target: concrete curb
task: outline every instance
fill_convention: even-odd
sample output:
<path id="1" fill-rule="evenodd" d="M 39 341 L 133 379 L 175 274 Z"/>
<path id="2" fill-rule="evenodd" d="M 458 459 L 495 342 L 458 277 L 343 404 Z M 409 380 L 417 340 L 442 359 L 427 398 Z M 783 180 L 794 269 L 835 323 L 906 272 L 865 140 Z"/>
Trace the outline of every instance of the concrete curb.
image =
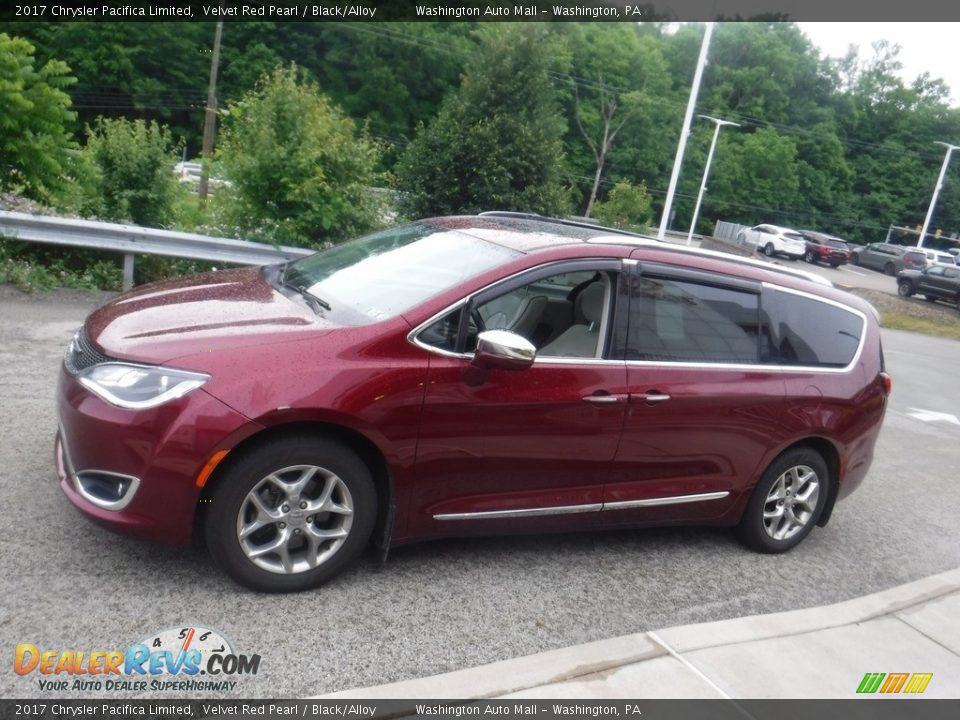
<path id="1" fill-rule="evenodd" d="M 735 697 L 744 695 L 729 678 L 709 677 L 682 655 L 686 653 L 708 653 L 713 649 L 741 650 L 746 661 L 757 643 L 854 627 L 858 630 L 882 622 L 901 621 L 912 628 L 918 639 L 935 642 L 960 663 L 960 638 L 953 638 L 954 627 L 934 623 L 947 637 L 943 643 L 926 629 L 907 622 L 912 608 L 916 613 L 953 594 L 960 599 L 960 568 L 884 591 L 828 606 L 669 628 L 656 632 L 633 634 L 550 651 L 439 675 L 364 688 L 358 688 L 317 696 L 326 699 L 381 699 L 385 698 L 422 699 L 492 698 L 510 695 L 517 697 L 577 697 L 585 693 L 595 697 L 615 696 L 642 697 L 651 678 L 656 676 L 658 697 Z M 824 643 L 814 643 L 804 652 L 825 654 Z M 950 691 L 960 695 L 960 681 L 952 680 Z M 872 670 L 851 666 L 851 674 Z M 887 668 L 893 670 L 921 671 L 925 668 Z M 810 656 L 805 662 L 816 664 L 819 658 Z M 881 641 L 883 632 L 873 634 Z M 750 672 L 741 665 L 739 672 Z"/>

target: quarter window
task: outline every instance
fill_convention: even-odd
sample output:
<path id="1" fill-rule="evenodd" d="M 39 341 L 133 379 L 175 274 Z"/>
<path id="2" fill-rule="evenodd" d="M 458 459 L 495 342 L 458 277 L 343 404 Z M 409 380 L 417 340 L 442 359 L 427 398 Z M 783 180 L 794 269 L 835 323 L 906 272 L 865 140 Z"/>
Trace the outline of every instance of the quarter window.
<path id="1" fill-rule="evenodd" d="M 763 295 L 763 338 L 761 344 L 761 358 L 763 362 L 784 365 L 838 367 L 844 367 L 853 361 L 860 343 L 863 330 L 863 320 L 859 315 L 828 303 L 776 290 L 766 290 Z"/>

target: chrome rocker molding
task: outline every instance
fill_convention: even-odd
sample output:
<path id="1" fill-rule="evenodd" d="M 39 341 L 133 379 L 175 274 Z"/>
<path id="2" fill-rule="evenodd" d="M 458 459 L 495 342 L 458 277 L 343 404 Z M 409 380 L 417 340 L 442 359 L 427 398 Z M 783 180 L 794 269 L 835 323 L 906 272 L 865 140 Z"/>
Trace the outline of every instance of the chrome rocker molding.
<path id="1" fill-rule="evenodd" d="M 604 511 L 683 504 L 721 499 L 730 495 L 727 491 L 616 502 L 610 503 L 601 503 L 567 506 L 490 511 L 466 513 L 447 513 L 434 515 L 433 519 L 443 521 L 458 520 L 499 519 L 521 517 L 533 517 L 598 512 Z"/>

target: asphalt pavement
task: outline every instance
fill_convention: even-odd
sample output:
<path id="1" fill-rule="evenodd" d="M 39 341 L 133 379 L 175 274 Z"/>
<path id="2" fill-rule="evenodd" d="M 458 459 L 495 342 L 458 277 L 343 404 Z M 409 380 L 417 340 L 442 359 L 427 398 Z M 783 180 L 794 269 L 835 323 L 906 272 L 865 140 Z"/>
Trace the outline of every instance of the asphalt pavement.
<path id="1" fill-rule="evenodd" d="M 258 675 L 240 678 L 233 697 L 302 697 L 429 676 L 596 641 L 678 626 L 801 609 L 840 602 L 960 567 L 960 500 L 955 481 L 960 423 L 959 342 L 885 330 L 884 345 L 895 388 L 873 468 L 861 489 L 839 505 L 830 523 L 786 556 L 761 556 L 745 550 L 728 530 L 690 528 L 440 541 L 396 549 L 382 568 L 372 553 L 355 569 L 318 591 L 286 596 L 262 596 L 237 587 L 215 569 L 202 547 L 178 550 L 120 538 L 84 520 L 60 494 L 53 467 L 52 443 L 56 425 L 53 398 L 58 365 L 69 339 L 96 301 L 71 292 L 31 297 L 0 286 L 0 484 L 4 499 L 0 511 L 0 648 L 28 642 L 50 649 L 106 649 L 124 647 L 164 628 L 197 625 L 221 630 L 239 651 L 263 656 Z M 8 667 L 0 676 L 0 697 L 77 697 L 83 693 L 43 693 L 34 677 L 18 677 Z M 157 696 L 161 693 L 120 693 L 118 697 Z"/>

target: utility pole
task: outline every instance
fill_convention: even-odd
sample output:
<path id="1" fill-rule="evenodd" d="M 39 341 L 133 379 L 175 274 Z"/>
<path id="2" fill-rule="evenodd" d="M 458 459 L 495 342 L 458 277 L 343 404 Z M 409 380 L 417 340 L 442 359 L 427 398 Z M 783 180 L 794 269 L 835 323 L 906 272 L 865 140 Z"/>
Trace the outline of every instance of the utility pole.
<path id="1" fill-rule="evenodd" d="M 215 28 L 215 33 L 210 72 L 202 144 L 202 161 L 201 177 L 198 190 L 201 205 L 205 203 L 208 194 L 209 172 L 209 166 L 212 155 L 216 128 L 217 106 L 216 86 L 218 71 L 223 21 L 217 21 Z"/>
<path id="2" fill-rule="evenodd" d="M 960 149 L 960 146 L 953 145 L 939 141 L 935 141 L 935 144 L 941 145 L 947 148 L 947 150 L 937 181 L 934 191 L 918 241 L 918 247 L 923 247 L 925 237 L 928 231 L 939 193 L 942 187 L 946 171 L 953 151 Z"/>
<path id="3" fill-rule="evenodd" d="M 686 242 L 687 246 L 691 244 L 692 238 L 698 218 L 702 200 L 706 189 L 706 185 L 720 129 L 725 125 L 740 127 L 740 124 L 733 122 L 724 120 L 701 114 L 697 116 L 706 119 L 715 123 L 715 129 L 709 151 L 691 223 Z"/>
<path id="4" fill-rule="evenodd" d="M 684 120 L 665 201 L 664 208 L 658 231 L 658 239 L 663 241 L 671 216 L 671 210 L 692 120 L 704 68 L 706 64 L 708 50 L 714 27 L 714 22 L 707 22 L 705 31 Z"/>

